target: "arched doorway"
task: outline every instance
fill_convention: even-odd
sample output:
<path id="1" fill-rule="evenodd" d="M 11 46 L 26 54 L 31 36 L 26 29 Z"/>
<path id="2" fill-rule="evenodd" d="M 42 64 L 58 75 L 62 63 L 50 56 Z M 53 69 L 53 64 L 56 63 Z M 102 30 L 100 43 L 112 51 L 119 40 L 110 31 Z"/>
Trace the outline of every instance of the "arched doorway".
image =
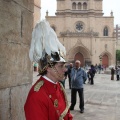
<path id="1" fill-rule="evenodd" d="M 102 57 L 102 65 L 106 67 L 110 66 L 109 65 L 109 59 L 107 55 L 105 53 Z"/>
<path id="2" fill-rule="evenodd" d="M 81 65 L 83 68 L 84 64 L 84 56 L 79 52 L 75 55 L 74 60 L 80 60 L 81 61 Z"/>

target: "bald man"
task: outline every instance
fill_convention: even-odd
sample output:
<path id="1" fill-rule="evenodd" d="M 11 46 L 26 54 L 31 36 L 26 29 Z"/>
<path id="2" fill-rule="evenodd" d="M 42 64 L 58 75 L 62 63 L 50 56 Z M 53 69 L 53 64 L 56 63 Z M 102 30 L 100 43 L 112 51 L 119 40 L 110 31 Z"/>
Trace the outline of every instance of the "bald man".
<path id="1" fill-rule="evenodd" d="M 87 75 L 85 71 L 80 67 L 81 63 L 79 60 L 76 60 L 75 62 L 75 66 L 76 67 L 72 68 L 71 73 L 71 103 L 70 110 L 74 110 L 74 109 L 76 102 L 76 95 L 78 91 L 80 102 L 79 104 L 80 112 L 81 113 L 85 112 L 84 111 L 84 96 L 83 89 L 84 91 L 83 86 L 84 80 L 88 79 L 87 78 Z"/>

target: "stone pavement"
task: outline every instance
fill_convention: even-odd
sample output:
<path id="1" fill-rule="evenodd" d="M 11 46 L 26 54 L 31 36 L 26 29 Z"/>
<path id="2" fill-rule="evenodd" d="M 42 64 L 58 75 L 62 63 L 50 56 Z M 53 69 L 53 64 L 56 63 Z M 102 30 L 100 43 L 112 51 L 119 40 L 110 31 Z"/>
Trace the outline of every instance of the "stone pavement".
<path id="1" fill-rule="evenodd" d="M 96 74 L 94 79 L 94 83 L 96 84 L 92 85 L 88 84 L 86 80 L 86 84 L 84 86 L 84 92 L 85 106 L 85 110 L 83 114 L 82 115 L 79 111 L 79 101 L 77 98 L 77 102 L 76 105 L 73 112 L 72 110 L 71 113 L 73 116 L 73 120 L 120 120 L 120 81 L 116 81 L 116 77 L 115 75 L 115 80 L 110 80 L 110 77 L 112 77 L 108 74 Z M 66 83 L 65 83 L 67 95 L 70 104 L 71 95 L 70 90 L 68 86 L 68 80 L 66 80 Z M 35 80 L 39 77 L 36 77 L 37 73 L 35 71 L 33 75 L 34 80 Z M 76 97 L 78 98 L 78 96 Z"/>

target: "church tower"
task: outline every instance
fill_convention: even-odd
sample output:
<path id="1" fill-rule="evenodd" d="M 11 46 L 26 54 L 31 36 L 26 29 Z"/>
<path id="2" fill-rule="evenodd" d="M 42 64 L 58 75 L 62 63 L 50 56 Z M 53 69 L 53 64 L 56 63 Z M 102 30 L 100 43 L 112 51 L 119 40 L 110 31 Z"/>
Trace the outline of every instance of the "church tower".
<path id="1" fill-rule="evenodd" d="M 103 0 L 57 0 L 57 5 L 56 16 L 49 16 L 49 10 L 46 16 L 46 19 L 50 22 L 51 26 L 55 31 L 57 34 L 59 39 L 63 44 L 66 47 L 67 53 L 66 59 L 70 62 L 74 62 L 77 59 L 81 60 L 82 66 L 93 64 L 101 64 L 106 67 L 112 64 L 115 64 L 115 38 L 113 32 L 114 34 L 114 19 L 113 15 L 107 16 L 103 16 L 102 3 Z"/>

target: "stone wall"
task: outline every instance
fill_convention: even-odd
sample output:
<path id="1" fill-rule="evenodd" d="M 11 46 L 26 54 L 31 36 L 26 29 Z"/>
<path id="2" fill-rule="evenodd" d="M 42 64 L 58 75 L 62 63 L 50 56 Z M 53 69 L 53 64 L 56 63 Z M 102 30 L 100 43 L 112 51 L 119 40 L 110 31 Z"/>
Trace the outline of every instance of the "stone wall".
<path id="1" fill-rule="evenodd" d="M 33 27 L 33 18 L 34 4 L 34 0 L 0 0 L 0 120 L 25 120 L 24 113 L 24 104 L 29 90 L 31 86 L 33 74 L 32 73 L 33 70 L 32 65 L 29 59 L 29 48 L 31 40 L 31 35 Z"/>
<path id="2" fill-rule="evenodd" d="M 38 21 L 39 21 L 41 16 L 41 11 L 40 13 L 41 9 L 41 0 L 34 0 L 34 27 Z"/>
<path id="3" fill-rule="evenodd" d="M 117 40 L 116 43 L 116 50 L 120 50 L 120 40 Z"/>

